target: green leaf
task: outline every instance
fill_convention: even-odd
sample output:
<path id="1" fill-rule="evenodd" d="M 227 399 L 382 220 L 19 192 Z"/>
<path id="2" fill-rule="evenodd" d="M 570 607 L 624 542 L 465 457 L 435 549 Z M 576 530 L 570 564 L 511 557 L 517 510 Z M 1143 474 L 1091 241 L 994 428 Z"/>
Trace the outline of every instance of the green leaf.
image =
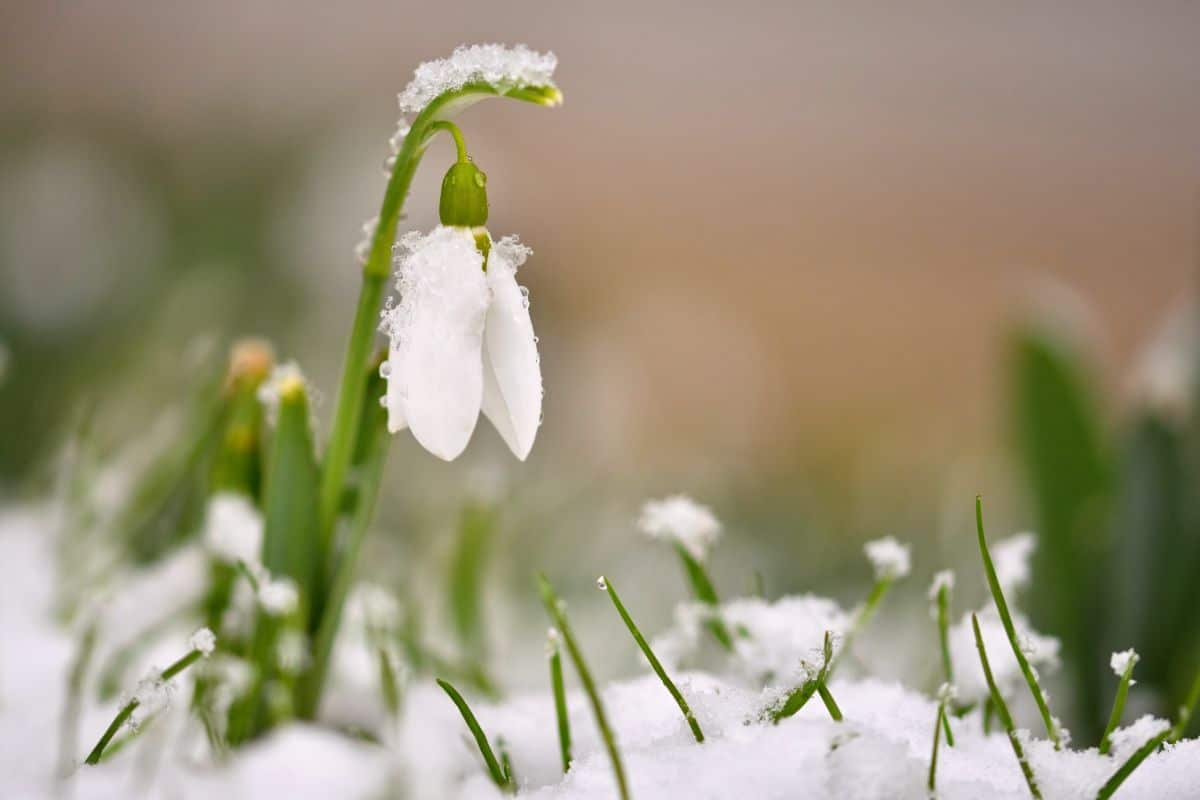
<path id="1" fill-rule="evenodd" d="M 264 497 L 263 565 L 273 574 L 288 576 L 296 582 L 305 605 L 311 606 L 318 587 L 318 568 L 324 558 L 317 513 L 318 472 L 314 460 L 307 395 L 303 382 L 297 379 L 281 386 L 277 421 L 271 445 Z"/>
<path id="2" fill-rule="evenodd" d="M 487 646 L 482 593 L 490 545 L 495 528 L 497 515 L 494 509 L 475 503 L 470 503 L 462 509 L 456 548 L 450 565 L 448 587 L 452 622 L 464 657 L 469 661 L 481 666 L 485 663 Z"/>
<path id="3" fill-rule="evenodd" d="M 1062 637 L 1065 654 L 1074 672 L 1080 723 L 1089 736 L 1098 736 L 1103 726 L 1103 677 L 1096 665 L 1105 663 L 1103 627 L 1094 623 L 1106 613 L 1103 588 L 1108 576 L 1107 560 L 1110 550 L 1113 467 L 1093 385 L 1084 360 L 1057 337 L 1035 330 L 1025 330 L 1016 339 L 1012 364 L 1015 422 L 1019 459 L 1035 510 L 1039 545 L 1035 561 L 1037 576 L 1033 583 L 1033 615 L 1038 625 Z"/>

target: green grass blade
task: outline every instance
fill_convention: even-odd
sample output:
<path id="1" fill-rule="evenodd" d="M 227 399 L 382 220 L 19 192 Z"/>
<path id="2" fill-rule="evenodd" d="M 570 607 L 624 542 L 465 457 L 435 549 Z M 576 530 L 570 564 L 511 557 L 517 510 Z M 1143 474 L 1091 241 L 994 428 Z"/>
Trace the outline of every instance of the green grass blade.
<path id="1" fill-rule="evenodd" d="M 987 546 L 983 520 L 981 498 L 976 496 L 976 513 L 978 542 L 988 584 L 1003 626 L 1015 657 L 1040 713 L 1048 735 L 1057 750 L 1062 746 L 1059 727 L 1053 719 L 1041 688 L 1025 655 L 1020 646 L 1014 624 Z"/>
<path id="2" fill-rule="evenodd" d="M 1118 687 L 1109 719 L 1099 745 L 1099 752 L 1104 755 L 1109 752 L 1111 745 L 1111 734 L 1119 724 L 1122 716 L 1129 687 L 1131 683 L 1133 671 L 1139 657 L 1134 654 L 1120 676 Z"/>
<path id="3" fill-rule="evenodd" d="M 1200 670 L 1198 670 L 1194 677 L 1187 697 L 1179 710 L 1177 720 L 1171 731 L 1170 742 L 1178 741 L 1186 732 L 1196 707 L 1200 702 Z"/>
<path id="4" fill-rule="evenodd" d="M 945 703 L 939 703 L 935 720 L 933 739 L 930 763 L 927 782 L 927 786 L 930 791 L 931 795 L 936 791 L 936 774 L 941 733 L 946 722 Z"/>
<path id="5" fill-rule="evenodd" d="M 827 630 L 824 636 L 822 665 L 815 676 L 805 681 L 788 695 L 781 704 L 767 712 L 769 718 L 774 725 L 799 712 L 818 691 L 824 688 L 834 662 L 831 633 Z M 841 721 L 841 713 L 827 689 L 821 695 L 832 718 L 836 721 Z"/>
<path id="6" fill-rule="evenodd" d="M 976 643 L 995 714 L 1000 718 L 1029 789 L 1034 798 L 1042 799 L 1033 772 L 1017 735 L 1016 728 L 1008 708 L 995 682 L 980 629 L 977 616 L 972 613 L 972 624 Z"/>
<path id="7" fill-rule="evenodd" d="M 666 672 L 661 663 L 627 611 L 614 587 L 605 577 L 601 576 L 597 583 L 608 595 L 622 620 L 650 665 L 679 708 L 697 743 L 703 743 L 704 736 L 700 726 L 682 694 Z"/>
<path id="8" fill-rule="evenodd" d="M 713 615 L 704 621 L 704 625 L 723 648 L 729 652 L 733 652 L 733 639 L 722 619 L 717 615 L 720 601 L 714 585 L 702 563 L 695 558 L 683 545 L 676 542 L 675 549 L 683 568 L 694 598 L 712 609 Z"/>
<path id="9" fill-rule="evenodd" d="M 1108 800 L 1120 786 L 1137 768 L 1146 758 L 1157 750 L 1170 737 L 1172 730 L 1171 726 L 1167 728 L 1146 742 L 1126 760 L 1101 788 L 1097 795 L 1097 800 Z"/>
<path id="10" fill-rule="evenodd" d="M 949 594 L 950 588 L 944 581 L 938 588 L 936 596 L 936 614 L 939 638 L 939 644 L 943 671 L 944 683 L 954 685 L 954 675 L 949 643 Z"/>
<path id="11" fill-rule="evenodd" d="M 297 583 L 302 599 L 302 616 L 312 612 L 319 578 L 317 570 L 323 562 L 327 549 L 321 540 L 317 517 L 317 470 L 314 458 L 306 387 L 301 379 L 289 377 L 281 381 L 278 413 L 272 442 L 264 495 L 263 565 L 274 575 L 287 575 Z"/>
<path id="12" fill-rule="evenodd" d="M 472 502 L 462 510 L 456 547 L 451 562 L 448 585 L 451 618 L 464 658 L 482 667 L 486 662 L 487 652 L 482 591 L 490 544 L 494 533 L 497 514 L 494 509 Z"/>
<path id="13" fill-rule="evenodd" d="M 571 750 L 571 738 L 563 675 L 561 656 L 558 640 L 560 634 L 552 628 L 548 643 L 550 676 L 555 708 L 557 728 L 562 769 L 564 775 L 568 772 L 572 761 Z"/>
<path id="14" fill-rule="evenodd" d="M 435 681 L 445 692 L 456 706 L 475 740 L 484 761 L 489 774 L 499 789 L 507 791 L 513 788 L 508 780 L 504 769 L 494 754 L 486 736 L 469 706 L 459 692 L 447 681 L 439 678 Z"/>
<path id="15" fill-rule="evenodd" d="M 538 576 L 539 589 L 544 606 L 561 636 L 591 705 L 598 729 L 611 762 L 620 798 L 628 800 L 630 796 L 622 760 L 599 693 L 573 634 L 566 616 L 565 605 L 557 596 L 552 586 L 542 574 Z"/>

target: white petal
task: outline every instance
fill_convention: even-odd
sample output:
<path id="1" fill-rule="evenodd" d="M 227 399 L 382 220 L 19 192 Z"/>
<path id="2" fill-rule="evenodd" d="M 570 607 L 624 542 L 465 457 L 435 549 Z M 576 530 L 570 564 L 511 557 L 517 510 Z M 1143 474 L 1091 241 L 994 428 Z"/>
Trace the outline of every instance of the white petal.
<path id="1" fill-rule="evenodd" d="M 395 354 L 389 377 L 389 408 L 397 408 L 396 424 L 404 419 L 422 446 L 441 459 L 453 460 L 465 449 L 474 429 L 482 402 L 482 341 L 484 322 L 489 297 L 482 259 L 469 232 L 461 229 L 439 227 L 425 237 L 413 236 L 402 238 L 399 277 L 401 301 L 388 321 Z"/>
<path id="2" fill-rule="evenodd" d="M 405 429 L 408 423 L 405 415 L 404 406 L 405 387 L 402 354 L 397 339 L 392 342 L 389 349 L 389 355 L 387 363 L 387 392 L 385 398 L 385 405 L 387 412 L 387 425 L 389 433 L 396 433 Z"/>
<path id="3" fill-rule="evenodd" d="M 541 420 L 543 391 L 536 337 L 532 326 L 527 297 L 516 282 L 516 271 L 530 252 L 513 237 L 507 237 L 493 245 L 488 261 L 487 281 L 492 294 L 492 301 L 487 313 L 483 350 L 484 372 L 483 411 L 516 456 L 523 461 L 530 452 Z"/>

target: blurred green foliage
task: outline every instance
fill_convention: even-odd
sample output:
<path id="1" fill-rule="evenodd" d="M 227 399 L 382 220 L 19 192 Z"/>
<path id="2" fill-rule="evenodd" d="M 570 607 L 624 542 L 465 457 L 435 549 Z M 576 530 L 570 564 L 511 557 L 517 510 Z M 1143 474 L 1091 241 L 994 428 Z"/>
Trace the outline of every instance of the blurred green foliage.
<path id="1" fill-rule="evenodd" d="M 1011 365 L 1015 430 L 1020 469 L 1033 506 L 1039 538 L 1031 600 L 1034 625 L 1061 638 L 1076 702 L 1078 734 L 1092 740 L 1103 730 L 1105 709 L 1114 686 L 1108 659 L 1111 651 L 1133 647 L 1142 655 L 1136 678 L 1159 694 L 1164 716 L 1180 705 L 1195 667 L 1200 619 L 1195 613 L 1200 559 L 1200 508 L 1197 504 L 1197 419 L 1159 405 L 1137 404 L 1122 423 L 1111 426 L 1102 415 L 1102 397 L 1087 357 L 1062 336 L 1030 325 L 1016 335 Z"/>

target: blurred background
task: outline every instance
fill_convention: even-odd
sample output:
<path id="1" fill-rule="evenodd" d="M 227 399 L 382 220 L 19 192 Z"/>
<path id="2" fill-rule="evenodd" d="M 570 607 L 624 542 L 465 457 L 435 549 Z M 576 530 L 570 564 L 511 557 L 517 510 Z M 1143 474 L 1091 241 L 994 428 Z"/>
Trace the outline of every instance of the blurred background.
<path id="1" fill-rule="evenodd" d="M 647 628 L 661 627 L 682 588 L 656 580 L 672 557 L 640 542 L 631 525 L 644 498 L 683 490 L 714 506 L 730 533 L 713 566 L 730 595 L 746 590 L 759 569 L 771 594 L 811 589 L 856 602 L 870 578 L 858 552 L 863 540 L 887 533 L 915 542 L 916 580 L 899 603 L 922 604 L 926 578 L 944 564 L 971 569 L 960 612 L 983 598 L 972 534 L 973 495 L 985 493 L 994 537 L 1031 527 L 1043 536 L 1036 581 L 1073 587 L 1039 606 L 1042 630 L 1064 637 L 1069 659 L 1108 646 L 1068 641 L 1112 581 L 1104 560 L 1176 553 L 1197 541 L 1190 496 L 1191 297 L 1196 290 L 1200 168 L 1200 5 L 1188 2 L 959 4 L 661 3 L 135 3 L 7 3 L 0 19 L 0 492 L 13 499 L 37 496 L 53 481 L 56 455 L 84 415 L 100 452 L 121 459 L 173 418 L 237 336 L 267 336 L 282 359 L 297 358 L 325 399 L 317 411 L 325 430 L 359 282 L 353 247 L 380 200 L 397 95 L 417 65 L 468 41 L 522 42 L 558 53 L 565 106 L 551 113 L 515 104 L 483 104 L 460 119 L 475 158 L 490 176 L 493 233 L 517 232 L 536 252 L 520 275 L 531 291 L 546 383 L 545 423 L 528 464 L 515 463 L 486 422 L 460 462 L 440 464 L 404 435 L 394 440 L 374 564 L 381 575 L 436 598 L 464 501 L 500 507 L 486 585 L 495 602 L 496 639 L 540 635 L 528 570 L 542 565 L 582 598 L 596 572 L 618 575 Z M 416 179 L 405 225 L 425 229 L 436 222 L 436 188 L 452 151 L 439 141 Z M 1164 581 L 1149 567 L 1122 596 L 1162 610 L 1145 592 Z M 1133 600 L 1098 613 L 1140 631 Z M 1060 572 L 1081 561 L 1099 565 L 1072 584 Z M 1171 685 L 1174 650 L 1162 657 L 1161 685 Z M 1161 543 L 1144 534 L 1151 518 L 1169 529 Z M 1168 597 L 1187 616 L 1192 598 L 1177 591 Z M 595 625 L 615 624 L 596 597 Z M 1075 548 L 1083 530 L 1099 551 Z M 1129 477 L 1135 458 L 1153 465 Z"/>

